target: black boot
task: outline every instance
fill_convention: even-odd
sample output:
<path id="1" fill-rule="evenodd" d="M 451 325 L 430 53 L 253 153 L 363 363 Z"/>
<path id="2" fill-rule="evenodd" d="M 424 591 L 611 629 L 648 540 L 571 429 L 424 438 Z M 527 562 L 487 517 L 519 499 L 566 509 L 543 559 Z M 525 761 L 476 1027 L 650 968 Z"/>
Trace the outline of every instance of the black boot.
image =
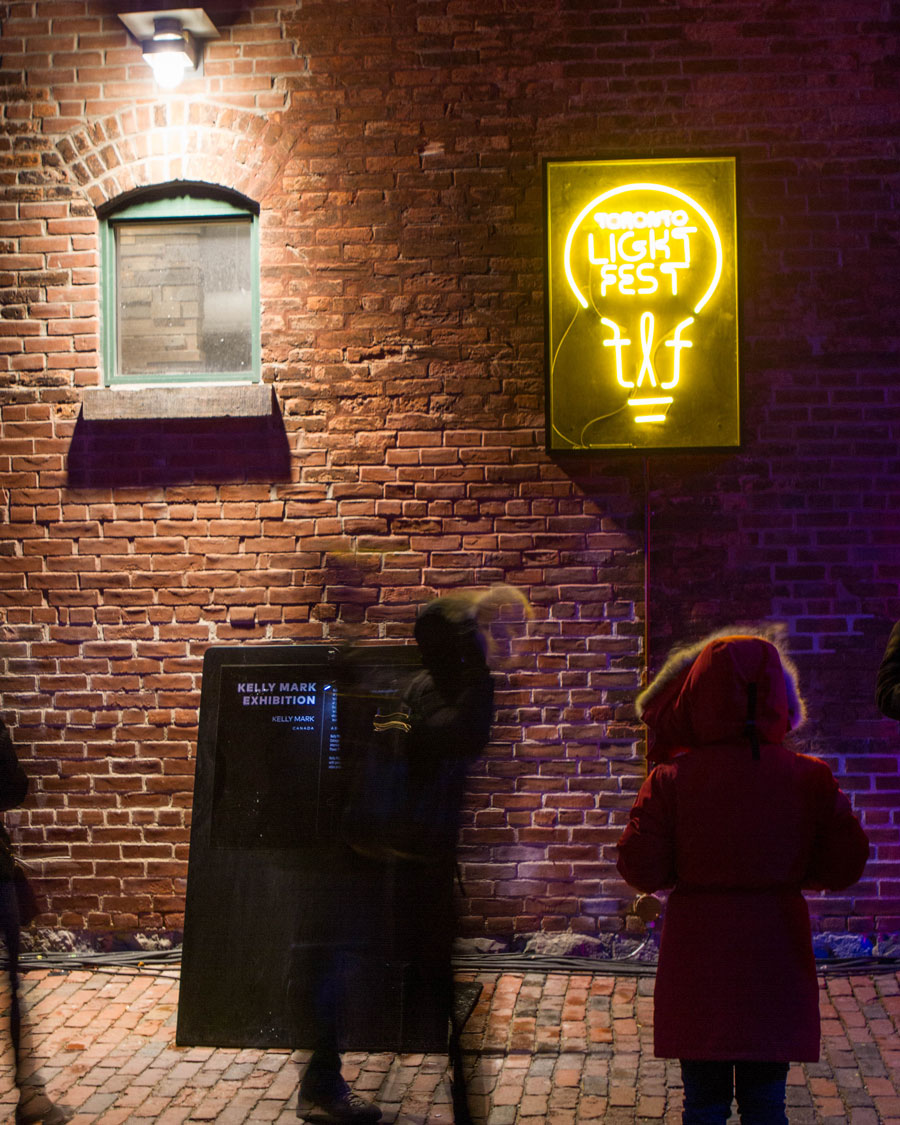
<path id="1" fill-rule="evenodd" d="M 39 1121 L 43 1125 L 63 1125 L 75 1114 L 75 1110 L 63 1105 L 53 1103 L 42 1086 L 35 1086 L 24 1084 L 19 1091 L 19 1100 L 15 1110 L 15 1125 L 36 1125 Z"/>
<path id="2" fill-rule="evenodd" d="M 307 1080 L 308 1074 L 302 1082 L 298 1099 L 297 1116 L 303 1120 L 323 1124 L 348 1122 L 361 1124 L 378 1122 L 383 1114 L 377 1106 L 354 1093 L 342 1078 L 325 1084 Z"/>

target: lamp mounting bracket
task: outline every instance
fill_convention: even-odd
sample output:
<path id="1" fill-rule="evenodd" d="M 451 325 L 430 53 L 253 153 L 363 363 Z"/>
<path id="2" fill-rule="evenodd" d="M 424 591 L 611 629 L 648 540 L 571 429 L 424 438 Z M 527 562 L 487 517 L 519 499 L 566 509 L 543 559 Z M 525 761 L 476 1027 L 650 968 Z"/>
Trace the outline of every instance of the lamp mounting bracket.
<path id="1" fill-rule="evenodd" d="M 155 21 L 159 19 L 178 20 L 182 29 L 189 32 L 197 39 L 201 40 L 219 38 L 219 33 L 214 23 L 202 8 L 175 8 L 119 13 L 118 17 L 135 39 L 141 41 L 152 38 L 155 30 Z"/>

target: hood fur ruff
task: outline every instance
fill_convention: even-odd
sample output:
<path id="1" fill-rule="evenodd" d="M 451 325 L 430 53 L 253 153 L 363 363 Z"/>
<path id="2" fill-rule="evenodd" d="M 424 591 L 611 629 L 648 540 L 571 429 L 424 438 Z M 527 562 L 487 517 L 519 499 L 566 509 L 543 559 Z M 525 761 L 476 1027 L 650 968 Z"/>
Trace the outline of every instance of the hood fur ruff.
<path id="1" fill-rule="evenodd" d="M 700 745 L 728 742 L 741 737 L 748 714 L 748 685 L 753 683 L 759 694 L 759 712 L 756 716 L 760 735 L 765 741 L 780 742 L 787 731 L 798 727 L 805 717 L 805 708 L 799 692 L 797 671 L 786 651 L 786 629 L 780 625 L 723 628 L 693 644 L 674 650 L 647 688 L 636 699 L 637 714 L 648 726 L 650 760 L 665 761 L 673 754 Z"/>

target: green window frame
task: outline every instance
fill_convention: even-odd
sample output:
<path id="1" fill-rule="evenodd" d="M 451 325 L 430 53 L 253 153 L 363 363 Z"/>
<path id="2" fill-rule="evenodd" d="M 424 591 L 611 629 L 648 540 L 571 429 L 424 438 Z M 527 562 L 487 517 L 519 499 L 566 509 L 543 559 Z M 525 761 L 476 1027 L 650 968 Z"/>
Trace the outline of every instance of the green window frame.
<path id="1" fill-rule="evenodd" d="M 251 201 L 230 191 L 211 195 L 187 191 L 182 183 L 170 191 L 158 188 L 143 190 L 100 214 L 102 342 L 105 386 L 182 385 L 204 383 L 259 383 L 260 375 L 259 211 Z M 230 291 L 211 293 L 198 249 L 205 239 L 210 241 L 210 261 L 224 262 L 242 277 Z M 164 264 L 132 247 L 148 246 L 155 253 L 171 239 L 171 250 Z M 137 294 L 139 303 L 155 309 L 140 320 L 129 310 L 135 302 L 128 294 Z M 144 337 L 134 335 L 135 324 L 141 324 Z M 205 307 L 214 295 L 211 310 Z"/>

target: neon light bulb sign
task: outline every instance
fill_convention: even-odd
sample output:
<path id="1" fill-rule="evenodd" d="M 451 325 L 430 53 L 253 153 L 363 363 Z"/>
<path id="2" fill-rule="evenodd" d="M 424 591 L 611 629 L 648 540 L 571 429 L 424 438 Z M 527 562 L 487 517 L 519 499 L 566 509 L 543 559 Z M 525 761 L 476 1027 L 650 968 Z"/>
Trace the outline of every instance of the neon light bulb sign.
<path id="1" fill-rule="evenodd" d="M 738 445 L 737 326 L 734 184 L 734 160 L 711 160 L 604 162 L 549 161 L 545 163 L 545 200 L 547 233 L 547 431 L 550 450 L 686 448 Z"/>

